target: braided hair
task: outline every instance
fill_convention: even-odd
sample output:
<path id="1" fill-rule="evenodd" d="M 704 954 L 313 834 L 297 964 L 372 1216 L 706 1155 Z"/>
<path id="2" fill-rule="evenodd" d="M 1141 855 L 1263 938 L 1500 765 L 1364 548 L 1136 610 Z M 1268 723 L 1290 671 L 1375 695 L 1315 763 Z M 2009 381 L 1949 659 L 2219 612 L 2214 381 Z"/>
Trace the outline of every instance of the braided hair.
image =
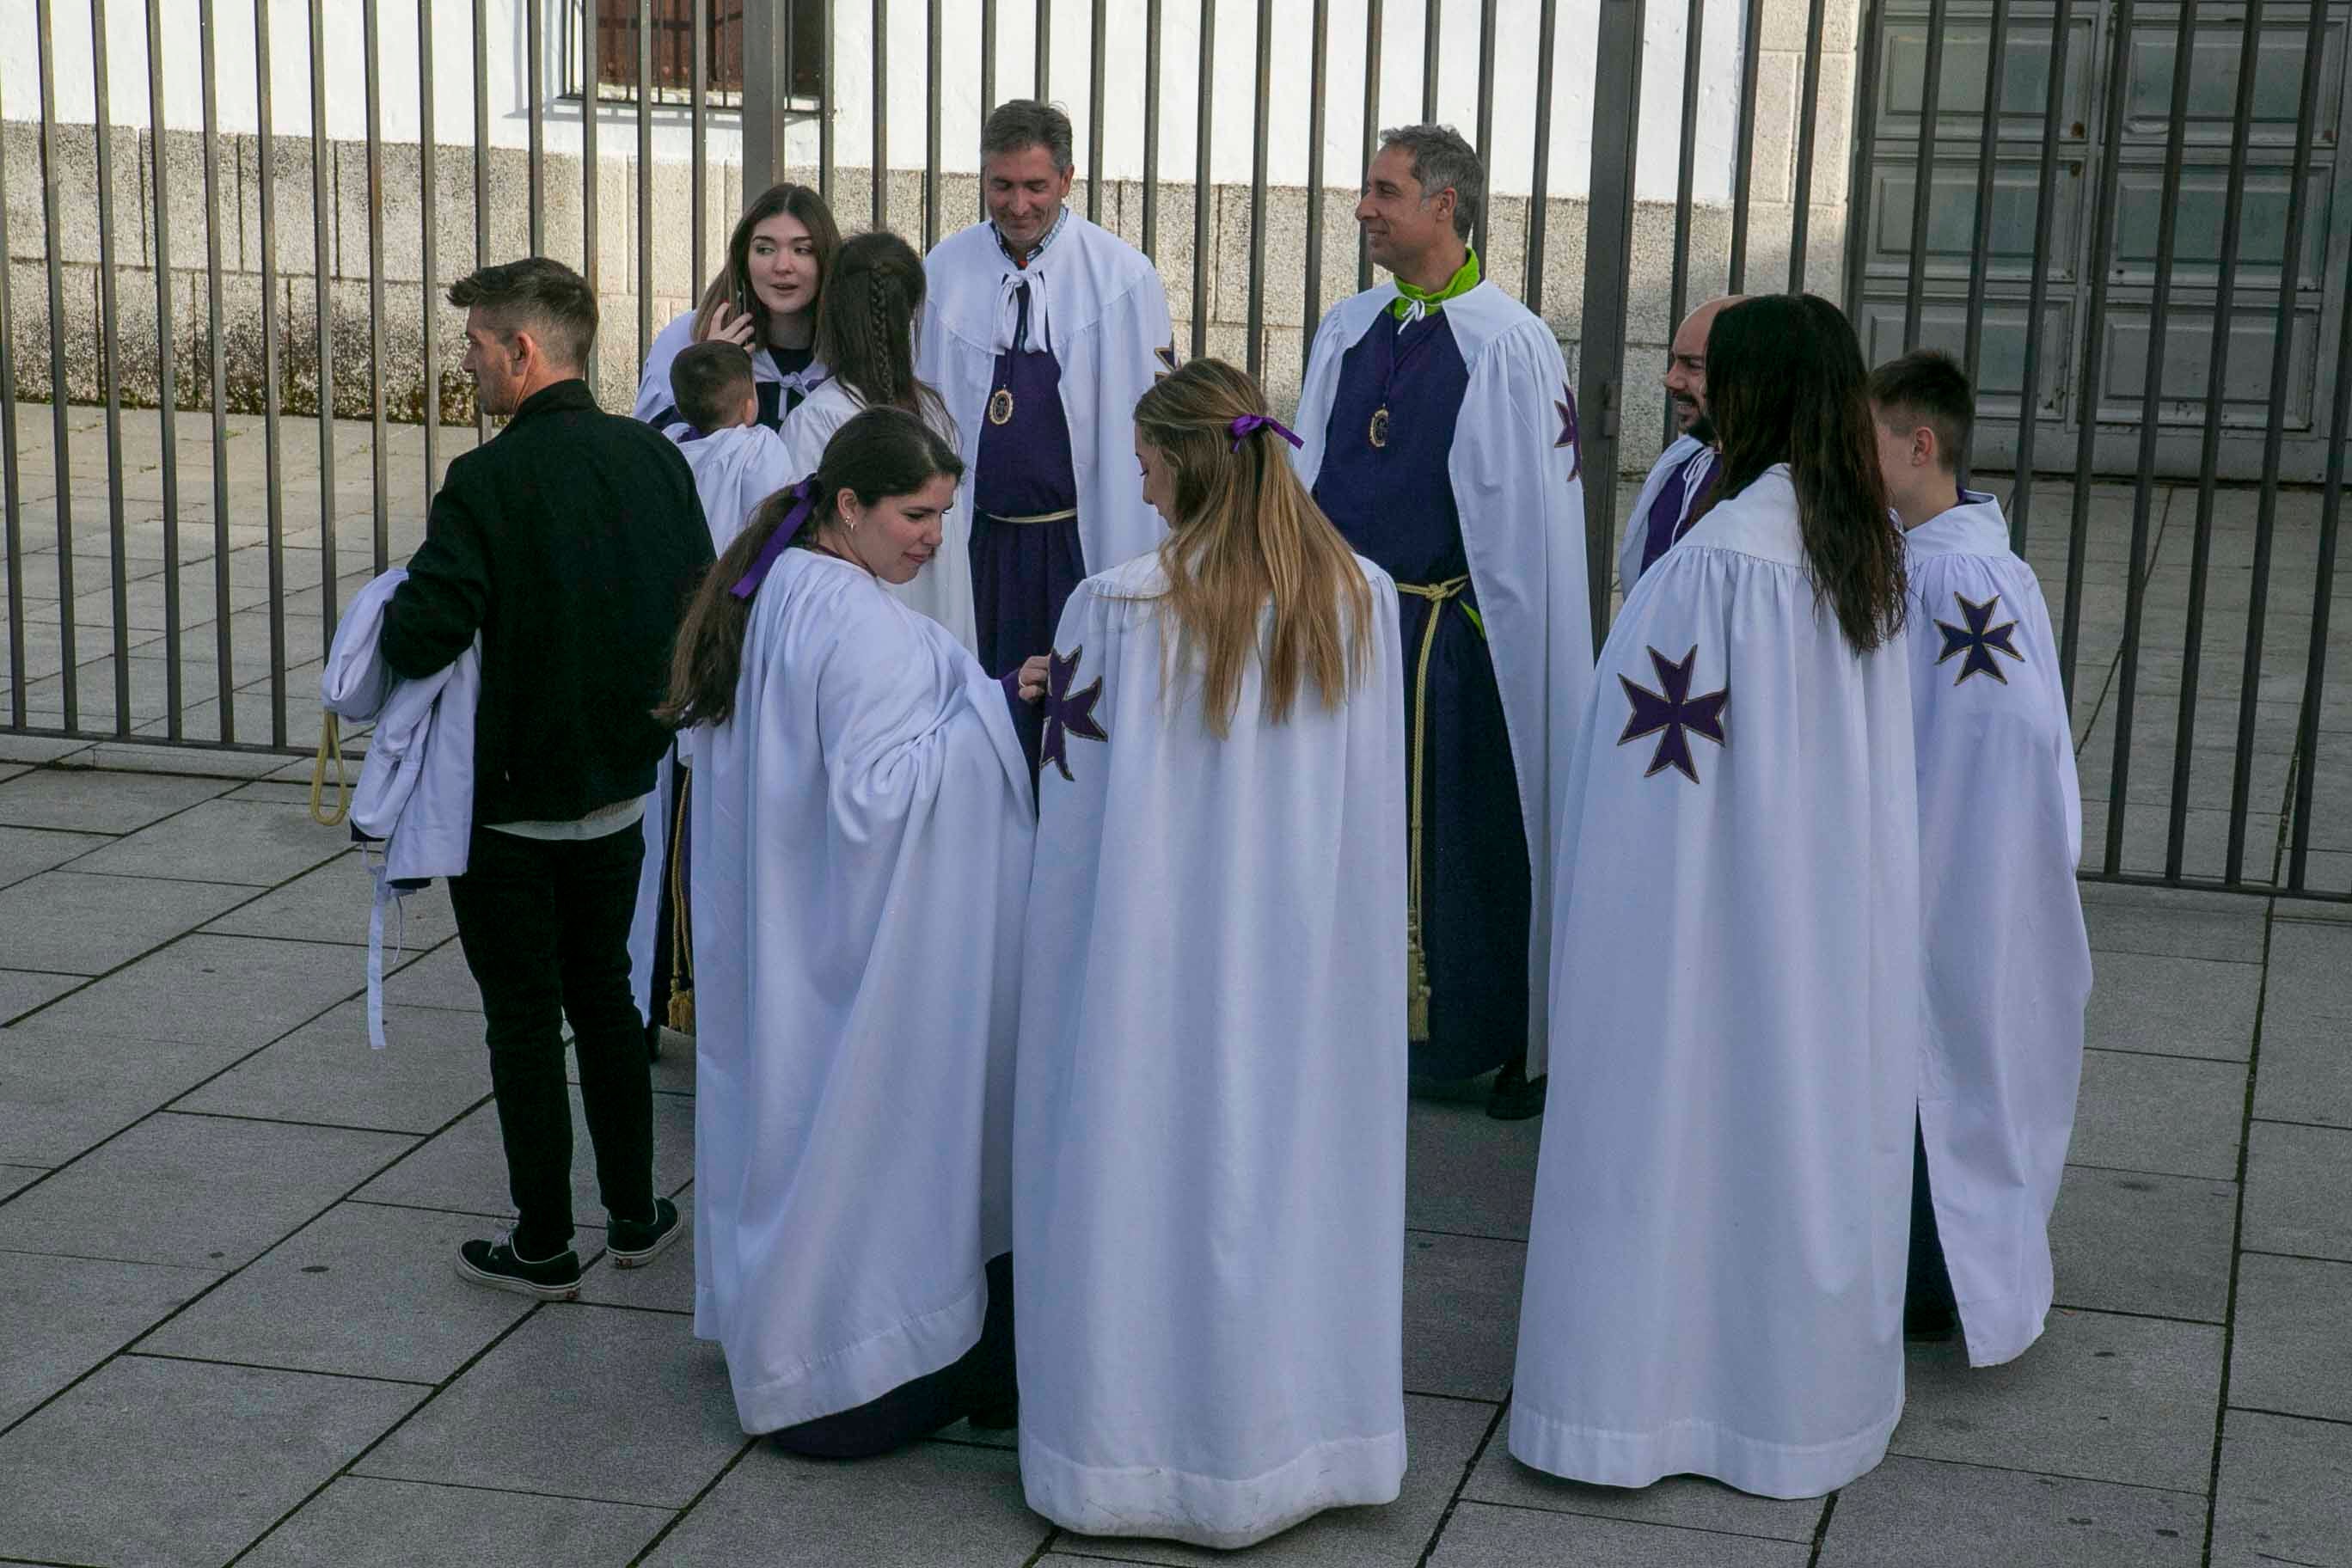
<path id="1" fill-rule="evenodd" d="M 944 420 L 944 406 L 935 391 L 917 378 L 914 366 L 914 336 L 927 291 L 921 259 L 905 240 L 885 229 L 858 234 L 842 244 L 820 300 L 814 348 L 817 359 L 867 408 L 895 407 L 936 422 Z"/>

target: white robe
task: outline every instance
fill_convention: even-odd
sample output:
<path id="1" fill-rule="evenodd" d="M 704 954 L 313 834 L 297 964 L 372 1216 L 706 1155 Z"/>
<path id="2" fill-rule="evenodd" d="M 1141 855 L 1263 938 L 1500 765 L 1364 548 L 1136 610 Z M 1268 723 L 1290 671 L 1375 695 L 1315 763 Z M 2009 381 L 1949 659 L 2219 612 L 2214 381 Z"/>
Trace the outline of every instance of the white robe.
<path id="1" fill-rule="evenodd" d="M 1672 441 L 1649 472 L 1633 502 L 1616 560 L 1620 592 L 1628 596 L 1640 577 L 1648 535 L 1650 509 L 1665 485 L 1680 467 L 1705 447 L 1705 444 L 1685 434 Z M 1698 485 L 1714 468 L 1711 465 L 1705 473 L 1683 477 L 1684 491 L 1681 517 L 1686 520 L 1696 504 Z"/>
<path id="2" fill-rule="evenodd" d="M 671 386 L 671 370 L 677 354 L 692 344 L 695 310 L 688 310 L 663 328 L 649 347 L 632 415 L 641 422 L 652 423 L 675 440 L 688 434 L 692 428 L 676 410 Z M 825 382 L 829 375 L 822 363 L 814 362 L 790 375 L 782 373 L 764 348 L 751 353 L 755 387 L 777 383 L 779 402 L 788 426 L 793 397 L 804 397 Z"/>
<path id="3" fill-rule="evenodd" d="M 1022 920 L 1034 828 L 1027 769 L 1001 689 L 940 626 L 896 604 L 862 568 L 802 549 L 786 549 L 754 599 L 733 715 L 726 724 L 693 731 L 692 880 L 698 1016 L 696 1334 L 723 1343 L 742 1427 L 763 1433 L 854 1407 L 954 1361 L 978 1341 L 986 1303 L 985 1262 L 1010 1247 L 1008 1155 Z"/>
<path id="4" fill-rule="evenodd" d="M 1468 373 L 1468 385 L 1448 465 L 1467 557 L 1507 728 L 1529 852 L 1532 886 L 1528 1075 L 1543 1076 L 1549 1045 L 1547 970 L 1552 945 L 1553 800 L 1557 799 L 1592 671 L 1580 457 L 1571 435 L 1573 402 L 1558 342 L 1541 320 L 1488 281 L 1442 306 Z M 1311 489 L 1321 468 L 1325 437 L 1345 354 L 1399 295 L 1392 281 L 1342 301 L 1328 312 L 1315 339 L 1296 423 L 1303 445 L 1293 459 L 1297 473 Z"/>
<path id="5" fill-rule="evenodd" d="M 2069 719 L 2048 611 L 2032 568 L 2009 551 L 2009 530 L 1992 496 L 1974 495 L 1906 535 L 1912 602 L 1907 637 L 1916 745 L 1927 1013 L 1918 1111 L 1937 1225 L 1971 1365 L 1993 1365 L 2019 1355 L 2040 1336 L 2054 1289 L 2047 1226 L 2062 1178 L 2079 1083 L 2092 965 L 2075 876 L 2081 837 L 2079 793 Z"/>
<path id="6" fill-rule="evenodd" d="M 971 573 L 970 520 L 962 503 L 967 497 L 962 492 L 942 522 L 943 543 L 929 566 L 909 584 L 886 586 L 900 602 L 941 623 L 969 649 L 977 647 Z M 829 440 L 866 405 L 845 384 L 835 378 L 816 389 L 795 411 L 782 430 L 796 479 L 815 472 Z M 926 420 L 952 447 L 961 447 L 956 423 L 942 412 Z"/>
<path id="7" fill-rule="evenodd" d="M 1877 1464 L 1903 1407 L 1902 1321 L 1920 1028 L 1916 821 L 1907 654 L 1897 646 L 1858 658 L 1811 586 L 1788 470 L 1779 466 L 1705 518 L 1643 577 L 1612 630 L 1561 796 L 1554 986 L 1557 1033 L 1522 1310 L 1509 1445 L 1526 1464 L 1581 1481 L 1628 1488 L 1693 1471 L 1768 1497 L 1813 1497 Z M 1684 721 L 1628 735 L 1671 699 Z"/>
<path id="8" fill-rule="evenodd" d="M 1132 409 L 1172 358 L 1172 329 L 1160 273 L 1152 261 L 1115 236 L 1071 212 L 1054 240 L 1022 270 L 1005 256 L 991 223 L 978 223 L 941 240 L 926 258 L 927 301 L 918 341 L 917 374 L 940 392 L 960 433 L 966 472 L 955 504 L 968 538 L 980 438 L 998 353 L 1010 347 L 1015 318 L 1013 289 L 1025 280 L 1032 289 L 1029 347 L 1052 349 L 1059 363 L 1061 398 L 1070 435 L 1079 536 L 1088 574 L 1102 572 L 1156 547 L 1166 528 L 1142 497 L 1132 442 Z"/>
<path id="9" fill-rule="evenodd" d="M 1366 562 L 1375 610 L 1364 682 L 1334 711 L 1307 684 L 1285 725 L 1265 724 L 1254 666 L 1225 741 L 1205 730 L 1193 675 L 1161 689 L 1162 628 L 1156 607 L 1132 598 L 1164 581 L 1156 555 L 1087 580 L 1068 601 L 1056 637 L 1055 681 L 1082 700 L 1062 739 L 1069 777 L 1056 764 L 1049 705 L 1035 870 L 1031 884 L 1014 1138 L 1021 1469 L 1029 1506 L 1069 1530 L 1242 1547 L 1329 1507 L 1393 1500 L 1404 1465 L 1401 1328 L 1405 1132 L 1403 754 L 1396 599 L 1389 578 Z"/>

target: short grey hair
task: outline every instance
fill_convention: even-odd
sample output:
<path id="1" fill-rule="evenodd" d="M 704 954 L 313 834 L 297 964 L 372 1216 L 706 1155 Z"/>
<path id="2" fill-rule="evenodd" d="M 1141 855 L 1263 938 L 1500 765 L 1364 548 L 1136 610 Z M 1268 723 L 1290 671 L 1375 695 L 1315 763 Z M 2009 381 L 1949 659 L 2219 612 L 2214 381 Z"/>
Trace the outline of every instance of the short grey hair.
<path id="1" fill-rule="evenodd" d="M 1383 130 L 1380 136 L 1381 148 L 1402 147 L 1412 156 L 1411 171 L 1427 200 L 1449 187 L 1455 193 L 1454 226 L 1458 237 L 1466 240 L 1475 233 L 1486 205 L 1486 171 L 1475 150 L 1451 126 L 1422 124 Z"/>
<path id="2" fill-rule="evenodd" d="M 1057 173 L 1067 173 L 1073 166 L 1073 129 L 1068 114 L 1055 106 L 1034 100 L 1014 100 L 1000 104 L 989 114 L 983 127 L 981 146 L 982 157 L 1017 153 L 1033 146 L 1043 146 L 1050 152 Z"/>

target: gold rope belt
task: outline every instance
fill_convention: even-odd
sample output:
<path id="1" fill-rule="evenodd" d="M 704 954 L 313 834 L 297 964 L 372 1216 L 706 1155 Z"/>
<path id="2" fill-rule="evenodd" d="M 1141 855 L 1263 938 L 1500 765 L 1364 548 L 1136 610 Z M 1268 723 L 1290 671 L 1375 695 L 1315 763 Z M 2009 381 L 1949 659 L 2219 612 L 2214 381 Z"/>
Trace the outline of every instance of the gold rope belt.
<path id="1" fill-rule="evenodd" d="M 1029 525 L 1051 523 L 1072 520 L 1078 515 L 1077 510 L 1074 507 L 1039 514 L 1009 516 L 983 513 L 993 521 L 1015 525 Z"/>
<path id="2" fill-rule="evenodd" d="M 688 1035 L 696 1032 L 696 1021 L 687 859 L 683 840 L 687 826 L 693 769 L 677 768 L 677 796 L 670 832 L 665 849 L 670 858 L 668 895 L 671 906 L 672 926 L 670 992 L 667 1006 L 667 1023 L 673 1031 Z M 675 766 L 666 757 L 664 767 Z"/>
<path id="3" fill-rule="evenodd" d="M 348 815 L 351 789 L 341 743 L 338 716 L 331 711 L 322 714 L 321 738 L 312 765 L 310 806 L 311 817 L 321 826 L 333 826 L 344 822 Z M 331 759 L 336 775 L 337 805 L 330 811 L 324 804 L 327 768 Z"/>
<path id="4" fill-rule="evenodd" d="M 1409 794 L 1408 942 L 1408 1038 L 1413 1043 L 1429 1039 L 1430 986 L 1422 934 L 1422 916 L 1427 684 L 1436 633 L 1444 603 L 1456 599 L 1472 585 L 1467 574 L 1433 584 L 1395 583 L 1399 593 L 1426 601 L 1430 605 L 1420 643 L 1415 677 L 1413 713 L 1410 742 L 1412 751 Z"/>

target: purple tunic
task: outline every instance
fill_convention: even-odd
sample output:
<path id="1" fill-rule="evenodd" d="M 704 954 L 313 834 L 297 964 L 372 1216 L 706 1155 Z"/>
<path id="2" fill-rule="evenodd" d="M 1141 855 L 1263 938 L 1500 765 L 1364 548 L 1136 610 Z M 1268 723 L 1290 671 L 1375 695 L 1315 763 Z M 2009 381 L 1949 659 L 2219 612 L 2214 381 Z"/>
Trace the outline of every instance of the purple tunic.
<path id="1" fill-rule="evenodd" d="M 1049 652 L 1065 602 L 1087 573 L 1075 514 L 1076 490 L 1070 435 L 1059 391 L 1061 368 L 1051 349 L 1028 347 L 1029 293 L 1025 283 L 1017 291 L 1018 313 L 1013 346 L 996 357 L 990 404 L 982 410 L 970 546 L 980 661 L 991 676 L 1002 678 L 1030 657 Z M 1066 511 L 1073 514 L 1051 522 L 1020 522 L 1008 520 Z"/>
<path id="2" fill-rule="evenodd" d="M 1711 494 L 1720 477 L 1720 459 L 1713 450 L 1702 447 L 1666 476 L 1650 507 L 1641 568 L 1644 573 L 1688 530 L 1690 518 Z M 1710 465 L 1710 469 L 1695 494 L 1685 497 L 1692 467 L 1703 462 Z"/>

